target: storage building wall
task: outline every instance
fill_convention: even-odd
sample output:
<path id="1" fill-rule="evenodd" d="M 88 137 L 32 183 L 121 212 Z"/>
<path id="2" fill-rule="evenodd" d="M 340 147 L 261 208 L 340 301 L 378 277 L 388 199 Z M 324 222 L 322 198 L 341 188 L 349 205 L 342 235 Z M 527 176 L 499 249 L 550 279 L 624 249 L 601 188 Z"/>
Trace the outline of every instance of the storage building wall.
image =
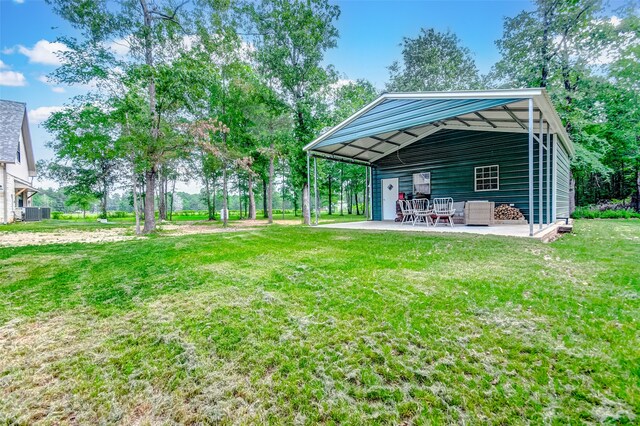
<path id="1" fill-rule="evenodd" d="M 400 192 L 413 193 L 413 173 L 431 172 L 432 197 L 451 197 L 456 201 L 485 200 L 495 201 L 496 206 L 503 204 L 514 204 L 529 220 L 528 175 L 528 135 L 523 133 L 488 132 L 456 130 L 446 130 L 438 132 L 381 159 L 374 164 L 372 184 L 373 188 L 372 209 L 374 220 L 382 220 L 381 179 L 398 177 Z M 499 190 L 485 191 L 475 191 L 474 175 L 475 167 L 499 165 Z M 538 164 L 539 155 L 537 141 L 534 145 L 534 207 L 535 221 L 538 221 Z M 543 157 L 543 212 L 546 212 L 546 151 Z M 558 187 L 565 185 L 564 177 L 558 172 Z M 564 159 L 558 162 L 564 164 Z"/>

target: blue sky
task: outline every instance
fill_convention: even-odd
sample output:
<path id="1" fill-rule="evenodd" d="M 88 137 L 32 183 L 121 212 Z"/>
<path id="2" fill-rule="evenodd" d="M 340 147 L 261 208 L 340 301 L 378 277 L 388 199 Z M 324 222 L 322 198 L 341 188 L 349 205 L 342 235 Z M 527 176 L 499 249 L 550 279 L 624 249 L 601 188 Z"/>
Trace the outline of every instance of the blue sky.
<path id="1" fill-rule="evenodd" d="M 480 71 L 486 74 L 499 57 L 494 41 L 501 37 L 504 16 L 515 16 L 519 11 L 533 7 L 529 0 L 451 0 L 447 1 L 415 0 L 411 1 L 375 0 L 343 0 L 335 2 L 341 7 L 341 16 L 337 23 L 340 34 L 339 46 L 326 54 L 326 62 L 334 65 L 343 78 L 356 79 L 362 78 L 370 80 L 379 88 L 383 88 L 388 76 L 387 67 L 395 60 L 400 59 L 400 43 L 403 37 L 415 37 L 422 27 L 454 31 L 473 53 Z M 51 10 L 44 0 L 0 0 L 0 93 L 0 98 L 26 102 L 30 111 L 32 134 L 37 158 L 50 158 L 52 153 L 43 146 L 50 136 L 38 125 L 50 112 L 63 105 L 73 96 L 83 92 L 82 88 L 56 86 L 46 82 L 46 75 L 56 68 L 56 57 L 51 51 L 56 49 L 55 41 L 58 36 L 73 34 L 73 30 Z"/>

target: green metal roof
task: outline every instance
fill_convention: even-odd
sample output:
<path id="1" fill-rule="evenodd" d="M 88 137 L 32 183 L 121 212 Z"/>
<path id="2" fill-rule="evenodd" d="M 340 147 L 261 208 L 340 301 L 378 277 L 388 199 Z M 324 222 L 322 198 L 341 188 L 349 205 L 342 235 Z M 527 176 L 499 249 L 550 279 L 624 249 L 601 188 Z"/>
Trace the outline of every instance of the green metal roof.
<path id="1" fill-rule="evenodd" d="M 517 99 L 420 99 L 416 100 L 408 99 L 390 99 L 379 104 L 316 145 L 315 148 L 336 144 L 356 139 L 385 133 L 391 131 L 397 131 L 427 124 L 469 113 L 507 104 L 517 101 Z"/>
<path id="2" fill-rule="evenodd" d="M 573 156 L 574 148 L 545 90 L 540 88 L 528 89 L 446 92 L 386 93 L 338 125 L 325 132 L 303 149 L 315 155 L 343 161 L 351 161 L 369 164 L 443 129 L 524 133 L 528 132 L 529 118 L 528 102 L 533 99 L 534 111 L 534 133 L 538 135 L 541 118 L 552 133 L 556 134 L 569 153 Z"/>

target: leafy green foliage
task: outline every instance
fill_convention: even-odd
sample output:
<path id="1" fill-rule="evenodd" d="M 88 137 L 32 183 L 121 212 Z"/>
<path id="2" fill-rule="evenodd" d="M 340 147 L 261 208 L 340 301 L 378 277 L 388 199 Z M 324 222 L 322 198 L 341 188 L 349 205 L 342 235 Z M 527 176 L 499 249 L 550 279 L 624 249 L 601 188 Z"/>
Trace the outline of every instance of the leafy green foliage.
<path id="1" fill-rule="evenodd" d="M 80 103 L 53 114 L 45 121 L 44 126 L 56 138 L 47 145 L 57 153 L 53 161 L 45 165 L 44 174 L 62 184 L 68 193 L 79 199 L 96 198 L 101 199 L 101 211 L 105 218 L 107 213 L 107 199 L 116 182 L 122 164 L 114 117 L 102 108 L 84 99 L 79 99 Z"/>
<path id="2" fill-rule="evenodd" d="M 257 32 L 255 57 L 258 63 L 258 70 L 269 80 L 274 80 L 284 96 L 284 100 L 290 109 L 294 126 L 295 143 L 290 146 L 287 152 L 292 177 L 296 186 L 306 185 L 306 156 L 301 147 L 311 141 L 322 125 L 318 112 L 323 110 L 321 94 L 326 87 L 335 80 L 335 74 L 332 68 L 323 66 L 322 62 L 325 51 L 337 45 L 338 32 L 333 23 L 339 17 L 339 7 L 330 4 L 327 0 L 292 1 L 286 0 L 264 0 L 252 7 L 252 20 Z"/>
<path id="3" fill-rule="evenodd" d="M 572 214 L 572 217 L 578 219 L 629 219 L 633 218 L 640 219 L 640 213 L 638 213 L 629 209 L 607 210 L 603 210 L 590 206 L 582 206 L 577 208 Z"/>
<path id="4" fill-rule="evenodd" d="M 427 29 L 423 28 L 416 38 L 404 37 L 401 45 L 403 60 L 402 64 L 395 62 L 389 67 L 390 75 L 390 80 L 387 84 L 387 91 L 439 91 L 479 89 L 481 85 L 481 80 L 471 52 L 468 48 L 462 46 L 459 38 L 452 32 L 441 33 L 431 28 Z"/>
<path id="5" fill-rule="evenodd" d="M 507 87 L 537 86 L 546 87 L 576 146 L 577 154 L 572 164 L 578 204 L 595 203 L 604 199 L 633 197 L 640 200 L 640 148 L 638 123 L 640 119 L 640 91 L 638 87 L 638 54 L 640 43 L 637 9 L 632 6 L 618 10 L 616 19 L 611 19 L 603 3 L 597 0 L 585 0 L 566 2 L 538 0 L 535 10 L 522 12 L 515 17 L 505 19 L 503 38 L 496 43 L 503 57 L 495 66 L 493 77 Z M 640 201 L 636 207 L 640 212 Z"/>

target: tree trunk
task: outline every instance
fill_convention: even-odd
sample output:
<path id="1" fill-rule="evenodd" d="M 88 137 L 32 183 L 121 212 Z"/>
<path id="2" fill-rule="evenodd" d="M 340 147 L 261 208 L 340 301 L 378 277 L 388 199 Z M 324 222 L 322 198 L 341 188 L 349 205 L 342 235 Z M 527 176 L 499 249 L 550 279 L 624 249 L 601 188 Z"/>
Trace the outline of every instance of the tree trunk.
<path id="1" fill-rule="evenodd" d="M 544 88 L 547 87 L 549 71 L 549 65 L 550 61 L 549 54 L 549 31 L 551 19 L 550 18 L 551 11 L 548 7 L 544 9 L 543 20 L 543 30 L 541 47 L 542 63 L 540 86 Z"/>
<path id="2" fill-rule="evenodd" d="M 343 213 L 343 201 L 344 183 L 343 178 L 344 166 L 345 165 L 341 164 L 340 173 L 340 214 L 342 217 Z"/>
<path id="3" fill-rule="evenodd" d="M 141 232 L 140 227 L 140 218 L 138 201 L 137 184 L 135 170 L 132 174 L 132 188 L 133 202 L 135 221 L 135 229 L 136 235 L 140 235 Z"/>
<path id="4" fill-rule="evenodd" d="M 282 190 L 281 188 L 282 196 L 282 201 L 281 212 L 282 218 L 284 221 L 285 217 L 285 177 L 284 168 L 283 166 L 282 181 Z"/>
<path id="5" fill-rule="evenodd" d="M 155 219 L 155 191 L 156 171 L 154 166 L 149 170 L 145 171 L 145 192 L 144 215 L 144 222 L 143 233 L 149 233 L 154 231 L 156 226 Z"/>
<path id="6" fill-rule="evenodd" d="M 216 180 L 214 180 L 212 187 L 212 203 L 211 201 L 212 207 L 212 220 L 216 220 L 217 192 Z"/>
<path id="7" fill-rule="evenodd" d="M 639 160 L 637 161 L 636 162 L 636 199 L 635 208 L 638 213 L 640 213 L 640 160 Z"/>
<path id="8" fill-rule="evenodd" d="M 576 192 L 575 188 L 576 184 L 575 180 L 572 174 L 570 174 L 570 178 L 569 199 L 569 215 L 570 215 L 575 211 L 576 201 Z"/>
<path id="9" fill-rule="evenodd" d="M 154 201 L 155 189 L 156 165 L 154 165 L 145 172 L 146 185 L 145 202 L 144 208 L 145 212 L 144 225 L 143 232 L 148 233 L 155 230 L 155 218 L 154 213 L 155 199 Z M 154 64 L 151 36 L 153 32 L 152 24 L 152 17 L 147 4 L 147 0 L 140 0 L 143 13 L 144 25 L 146 29 L 144 44 L 145 60 L 145 64 L 152 69 Z M 151 137 L 154 141 L 159 137 L 159 131 L 158 114 L 156 108 L 156 91 L 155 80 L 151 72 L 148 83 L 149 107 L 152 118 L 151 133 Z"/>
<path id="10" fill-rule="evenodd" d="M 310 208 L 310 193 L 308 184 L 306 182 L 303 184 L 302 199 L 302 213 L 304 220 L 304 225 L 311 225 Z"/>
<path id="11" fill-rule="evenodd" d="M 175 191 L 176 179 L 174 179 L 172 184 L 171 197 L 170 201 L 169 220 L 172 220 L 172 216 L 173 212 L 174 204 Z"/>
<path id="12" fill-rule="evenodd" d="M 355 193 L 355 201 L 356 211 L 356 215 L 360 215 L 359 205 L 358 200 L 358 191 L 354 191 Z"/>
<path id="13" fill-rule="evenodd" d="M 262 180 L 263 204 L 263 216 L 264 218 L 268 218 L 267 205 L 267 181 L 264 177 Z"/>
<path id="14" fill-rule="evenodd" d="M 223 168 L 223 182 L 222 213 L 223 225 L 225 228 L 228 224 L 229 211 L 228 210 L 228 181 L 226 165 Z"/>
<path id="15" fill-rule="evenodd" d="M 332 180 L 331 173 L 328 178 L 328 215 L 332 215 Z"/>
<path id="16" fill-rule="evenodd" d="M 158 201 L 159 221 L 166 221 L 166 200 L 165 181 L 165 177 L 163 173 L 158 173 Z"/>
<path id="17" fill-rule="evenodd" d="M 255 198 L 253 190 L 253 180 L 252 173 L 253 172 L 249 171 L 248 178 L 248 184 L 249 206 L 249 219 L 251 220 L 255 220 L 256 218 L 256 207 Z"/>
<path id="18" fill-rule="evenodd" d="M 208 176 L 204 176 L 204 185 L 205 195 L 208 213 L 208 220 L 214 220 L 214 209 L 212 204 L 211 193 L 210 180 Z"/>
<path id="19" fill-rule="evenodd" d="M 243 196 L 241 186 L 241 180 L 239 172 L 236 176 L 237 178 L 238 199 L 239 215 L 239 219 L 243 219 L 243 201 L 242 203 Z"/>
<path id="20" fill-rule="evenodd" d="M 105 219 L 107 218 L 107 214 L 108 192 L 108 185 L 106 181 L 103 181 L 102 188 L 103 186 L 103 191 L 100 208 L 101 208 L 101 218 Z"/>
<path id="21" fill-rule="evenodd" d="M 268 179 L 267 200 L 267 209 L 268 213 L 267 215 L 269 224 L 273 223 L 273 195 L 274 173 L 274 157 L 272 153 L 269 158 L 269 175 Z M 273 145 L 271 145 L 271 149 L 273 150 Z"/>

